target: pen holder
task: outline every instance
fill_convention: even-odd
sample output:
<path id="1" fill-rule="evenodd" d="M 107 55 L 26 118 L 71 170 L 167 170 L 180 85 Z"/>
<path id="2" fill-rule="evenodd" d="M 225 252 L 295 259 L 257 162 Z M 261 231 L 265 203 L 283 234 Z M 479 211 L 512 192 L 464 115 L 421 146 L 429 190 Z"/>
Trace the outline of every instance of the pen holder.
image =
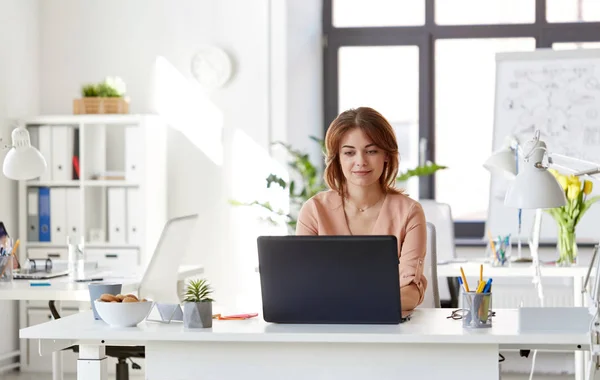
<path id="1" fill-rule="evenodd" d="M 11 282 L 13 279 L 13 256 L 11 255 L 3 255 L 5 256 L 0 256 L 0 282 Z"/>
<path id="2" fill-rule="evenodd" d="M 464 311 L 462 318 L 462 323 L 464 328 L 488 328 L 492 326 L 491 312 L 492 308 L 492 293 L 463 292 L 462 306 Z"/>
<path id="3" fill-rule="evenodd" d="M 510 260 L 512 249 L 511 240 L 510 235 L 506 237 L 499 237 L 493 240 L 493 244 L 489 241 L 486 248 L 485 258 L 489 258 L 491 265 L 497 267 L 510 265 Z"/>

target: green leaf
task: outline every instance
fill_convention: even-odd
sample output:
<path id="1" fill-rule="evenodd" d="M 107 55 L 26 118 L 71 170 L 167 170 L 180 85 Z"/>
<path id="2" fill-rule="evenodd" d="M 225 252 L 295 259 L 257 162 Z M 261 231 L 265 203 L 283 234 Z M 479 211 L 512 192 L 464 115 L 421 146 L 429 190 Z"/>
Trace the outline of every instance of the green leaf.
<path id="1" fill-rule="evenodd" d="M 412 177 L 417 176 L 424 176 L 431 175 L 440 170 L 446 169 L 448 167 L 432 163 L 428 163 L 425 165 L 416 167 L 416 168 L 408 170 L 400 175 L 395 179 L 398 181 L 405 181 Z"/>

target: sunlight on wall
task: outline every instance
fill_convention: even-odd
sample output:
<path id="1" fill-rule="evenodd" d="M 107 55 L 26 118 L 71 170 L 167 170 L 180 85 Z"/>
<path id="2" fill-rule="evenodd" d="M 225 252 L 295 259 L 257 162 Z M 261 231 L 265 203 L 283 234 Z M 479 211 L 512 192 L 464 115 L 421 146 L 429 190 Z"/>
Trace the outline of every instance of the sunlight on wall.
<path id="1" fill-rule="evenodd" d="M 268 150 L 257 143 L 242 130 L 236 129 L 233 136 L 232 146 L 231 197 L 237 201 L 246 202 L 258 201 L 263 202 L 269 202 L 274 209 L 282 209 L 286 214 L 289 210 L 289 199 L 286 191 L 275 185 L 267 190 L 266 179 L 269 174 L 275 174 L 287 181 L 288 175 L 286 169 L 270 156 Z M 261 312 L 261 305 L 259 275 L 254 271 L 258 264 L 257 247 L 256 237 L 263 235 L 287 235 L 287 228 L 284 223 L 274 226 L 260 219 L 266 217 L 271 214 L 257 206 L 252 207 L 231 207 L 231 230 L 237 232 L 232 246 L 237 255 L 235 259 L 237 288 L 235 305 L 241 310 Z"/>
<path id="2" fill-rule="evenodd" d="M 222 142 L 223 116 L 222 112 L 208 97 L 199 83 L 187 78 L 180 72 L 164 57 L 160 56 L 155 60 L 154 75 L 154 101 L 157 112 L 174 128 L 182 133 L 195 145 L 206 154 L 212 162 L 219 166 L 223 164 L 223 147 Z"/>

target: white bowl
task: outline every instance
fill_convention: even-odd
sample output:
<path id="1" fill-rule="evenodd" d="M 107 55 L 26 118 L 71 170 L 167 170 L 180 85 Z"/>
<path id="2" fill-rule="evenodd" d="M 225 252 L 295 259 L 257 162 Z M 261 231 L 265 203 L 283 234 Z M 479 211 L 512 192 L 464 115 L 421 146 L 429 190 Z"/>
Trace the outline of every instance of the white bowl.
<path id="1" fill-rule="evenodd" d="M 98 300 L 94 301 L 96 310 L 101 319 L 112 327 L 133 327 L 137 325 L 145 319 L 151 310 L 153 302 L 152 301 L 140 302 L 105 302 Z"/>

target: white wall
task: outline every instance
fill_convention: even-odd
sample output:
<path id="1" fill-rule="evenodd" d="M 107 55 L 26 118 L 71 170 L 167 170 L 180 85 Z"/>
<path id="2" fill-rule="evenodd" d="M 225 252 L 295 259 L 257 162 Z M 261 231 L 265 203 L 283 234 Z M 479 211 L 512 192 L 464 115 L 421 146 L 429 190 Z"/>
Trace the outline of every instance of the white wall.
<path id="1" fill-rule="evenodd" d="M 0 4 L 0 136 L 4 139 L 3 143 L 10 143 L 10 133 L 13 127 L 8 120 L 21 118 L 39 111 L 38 60 L 38 49 L 39 45 L 37 21 L 38 17 L 38 2 L 34 0 L 2 0 Z M 0 355 L 18 349 L 18 308 L 15 302 L 0 301 L 0 318 L 2 325 L 0 344 Z M 0 206 L 0 221 L 3 221 L 12 237 L 17 237 L 17 190 L 16 183 L 0 175 L 0 195 L 2 199 Z M 7 151 L 1 150 L 0 155 L 0 162 L 2 162 Z M 1 366 L 7 362 L 0 362 Z"/>
<path id="2" fill-rule="evenodd" d="M 132 113 L 164 112 L 164 102 L 157 102 L 155 90 L 164 89 L 164 78 L 157 78 L 154 64 L 157 57 L 164 57 L 177 77 L 167 83 L 178 83 L 182 89 L 169 95 L 177 115 L 188 115 L 185 122 L 175 121 L 168 138 L 169 216 L 198 212 L 202 218 L 186 261 L 200 262 L 207 267 L 209 279 L 215 284 L 217 301 L 224 306 L 245 305 L 256 296 L 257 277 L 253 271 L 256 255 L 256 236 L 269 231 L 256 223 L 256 214 L 246 209 L 232 209 L 227 199 L 266 197 L 264 177 L 272 170 L 281 170 L 281 165 L 269 158 L 270 141 L 277 138 L 302 148 L 313 147 L 306 136 L 322 133 L 321 49 L 320 45 L 321 1 L 237 0 L 187 0 L 175 2 L 164 0 L 144 0 L 88 2 L 64 0 L 59 2 L 40 1 L 40 54 L 41 112 L 45 114 L 71 113 L 72 99 L 79 96 L 79 88 L 83 83 L 100 80 L 107 75 L 119 75 L 127 83 Z M 204 96 L 189 71 L 191 59 L 198 46 L 211 44 L 224 48 L 234 59 L 235 75 L 226 86 Z M 221 127 L 210 111 L 200 112 L 208 98 L 220 109 L 223 122 Z M 282 34 L 271 34 L 272 28 Z"/>

